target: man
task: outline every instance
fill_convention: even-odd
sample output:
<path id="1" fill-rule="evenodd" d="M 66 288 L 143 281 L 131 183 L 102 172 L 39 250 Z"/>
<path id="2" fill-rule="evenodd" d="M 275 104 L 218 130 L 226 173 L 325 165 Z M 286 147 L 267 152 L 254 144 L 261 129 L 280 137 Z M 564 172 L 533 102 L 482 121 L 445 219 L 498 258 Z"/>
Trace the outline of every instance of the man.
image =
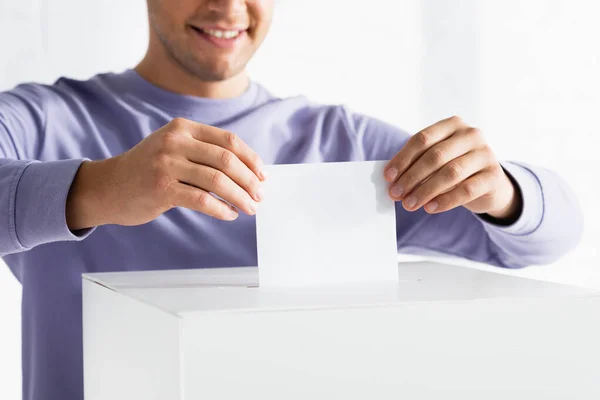
<path id="1" fill-rule="evenodd" d="M 550 171 L 514 163 L 499 163 L 479 130 L 454 117 L 439 122 L 412 136 L 387 124 L 340 107 L 315 105 L 303 98 L 277 99 L 247 77 L 244 67 L 266 36 L 272 15 L 272 0 L 148 0 L 150 39 L 147 54 L 135 70 L 97 76 L 87 81 L 62 79 L 50 86 L 27 84 L 0 95 L 0 253 L 23 286 L 23 375 L 24 399 L 82 399 L 81 272 L 257 265 L 254 216 L 260 204 L 264 164 L 391 159 L 385 171 L 391 197 L 397 201 L 398 249 L 403 252 L 441 252 L 509 268 L 553 262 L 577 244 L 582 230 L 580 210 L 567 185 Z"/>

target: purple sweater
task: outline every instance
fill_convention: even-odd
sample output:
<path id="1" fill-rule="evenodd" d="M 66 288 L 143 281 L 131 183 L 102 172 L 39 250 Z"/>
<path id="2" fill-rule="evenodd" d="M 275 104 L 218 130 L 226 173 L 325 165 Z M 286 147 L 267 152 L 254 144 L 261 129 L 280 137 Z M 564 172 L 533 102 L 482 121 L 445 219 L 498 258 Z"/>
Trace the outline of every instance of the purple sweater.
<path id="1" fill-rule="evenodd" d="M 51 86 L 28 84 L 0 94 L 0 255 L 23 286 L 23 386 L 25 400 L 44 399 L 79 400 L 83 398 L 82 359 L 81 274 L 91 272 L 250 266 L 257 264 L 255 219 L 241 214 L 235 222 L 222 222 L 186 209 L 173 209 L 150 223 L 138 227 L 105 226 L 76 235 L 69 231 L 65 221 L 65 202 L 70 185 L 83 159 L 104 159 L 124 152 L 175 117 L 182 117 L 234 131 L 269 164 L 373 160 L 388 160 L 399 151 L 409 137 L 404 131 L 372 118 L 353 113 L 341 106 L 325 106 L 312 103 L 303 97 L 278 99 L 254 82 L 243 95 L 232 99 L 214 100 L 178 95 L 151 85 L 131 69 L 121 74 L 104 74 L 87 81 L 61 79 Z M 555 174 L 547 170 L 506 161 L 504 168 L 517 181 L 524 198 L 524 209 L 518 221 L 510 226 L 498 226 L 475 215 L 463 208 L 432 216 L 420 211 L 409 214 L 397 203 L 397 238 L 399 251 L 406 253 L 446 253 L 499 266 L 512 268 L 552 262 L 576 245 L 582 230 L 582 218 L 576 200 L 567 185 Z"/>

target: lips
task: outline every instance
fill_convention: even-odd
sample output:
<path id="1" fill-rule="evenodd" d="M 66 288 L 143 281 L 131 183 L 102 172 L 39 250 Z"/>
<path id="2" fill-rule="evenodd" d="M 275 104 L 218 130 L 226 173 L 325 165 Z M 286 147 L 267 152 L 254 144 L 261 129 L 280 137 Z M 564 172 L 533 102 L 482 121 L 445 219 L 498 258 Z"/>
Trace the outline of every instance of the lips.
<path id="1" fill-rule="evenodd" d="M 247 29 L 228 28 L 220 27 L 199 27 L 191 25 L 192 30 L 202 39 L 222 49 L 233 48 L 247 35 Z"/>

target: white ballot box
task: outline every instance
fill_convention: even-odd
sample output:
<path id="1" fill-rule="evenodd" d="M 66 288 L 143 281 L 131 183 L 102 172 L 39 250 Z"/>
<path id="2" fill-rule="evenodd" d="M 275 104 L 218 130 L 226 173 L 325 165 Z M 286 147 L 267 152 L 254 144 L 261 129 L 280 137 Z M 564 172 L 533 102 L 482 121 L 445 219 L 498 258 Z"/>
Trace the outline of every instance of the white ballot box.
<path id="1" fill-rule="evenodd" d="M 462 400 L 501 399 L 600 399 L 600 294 L 588 290 L 465 268 L 425 262 L 399 265 L 399 282 L 257 288 L 258 273 L 255 267 L 216 269 L 92 274 L 83 275 L 83 319 L 85 400 L 126 400 L 275 399 L 279 400 L 334 399 L 458 399 Z"/>

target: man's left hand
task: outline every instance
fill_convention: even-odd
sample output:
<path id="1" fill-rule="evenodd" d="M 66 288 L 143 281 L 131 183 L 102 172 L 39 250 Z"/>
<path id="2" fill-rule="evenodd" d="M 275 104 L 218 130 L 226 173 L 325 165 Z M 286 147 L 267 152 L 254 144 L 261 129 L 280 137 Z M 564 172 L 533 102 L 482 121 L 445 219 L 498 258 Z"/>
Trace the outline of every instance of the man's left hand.
<path id="1" fill-rule="evenodd" d="M 422 207 L 429 213 L 438 213 L 462 206 L 475 213 L 485 213 L 497 219 L 506 220 L 516 219 L 521 211 L 522 197 L 497 160 L 479 129 L 468 126 L 458 117 L 452 117 L 441 121 L 415 134 L 387 165 L 384 171 L 385 177 L 390 184 L 389 194 L 394 201 L 402 201 L 406 211 L 414 211 Z"/>

